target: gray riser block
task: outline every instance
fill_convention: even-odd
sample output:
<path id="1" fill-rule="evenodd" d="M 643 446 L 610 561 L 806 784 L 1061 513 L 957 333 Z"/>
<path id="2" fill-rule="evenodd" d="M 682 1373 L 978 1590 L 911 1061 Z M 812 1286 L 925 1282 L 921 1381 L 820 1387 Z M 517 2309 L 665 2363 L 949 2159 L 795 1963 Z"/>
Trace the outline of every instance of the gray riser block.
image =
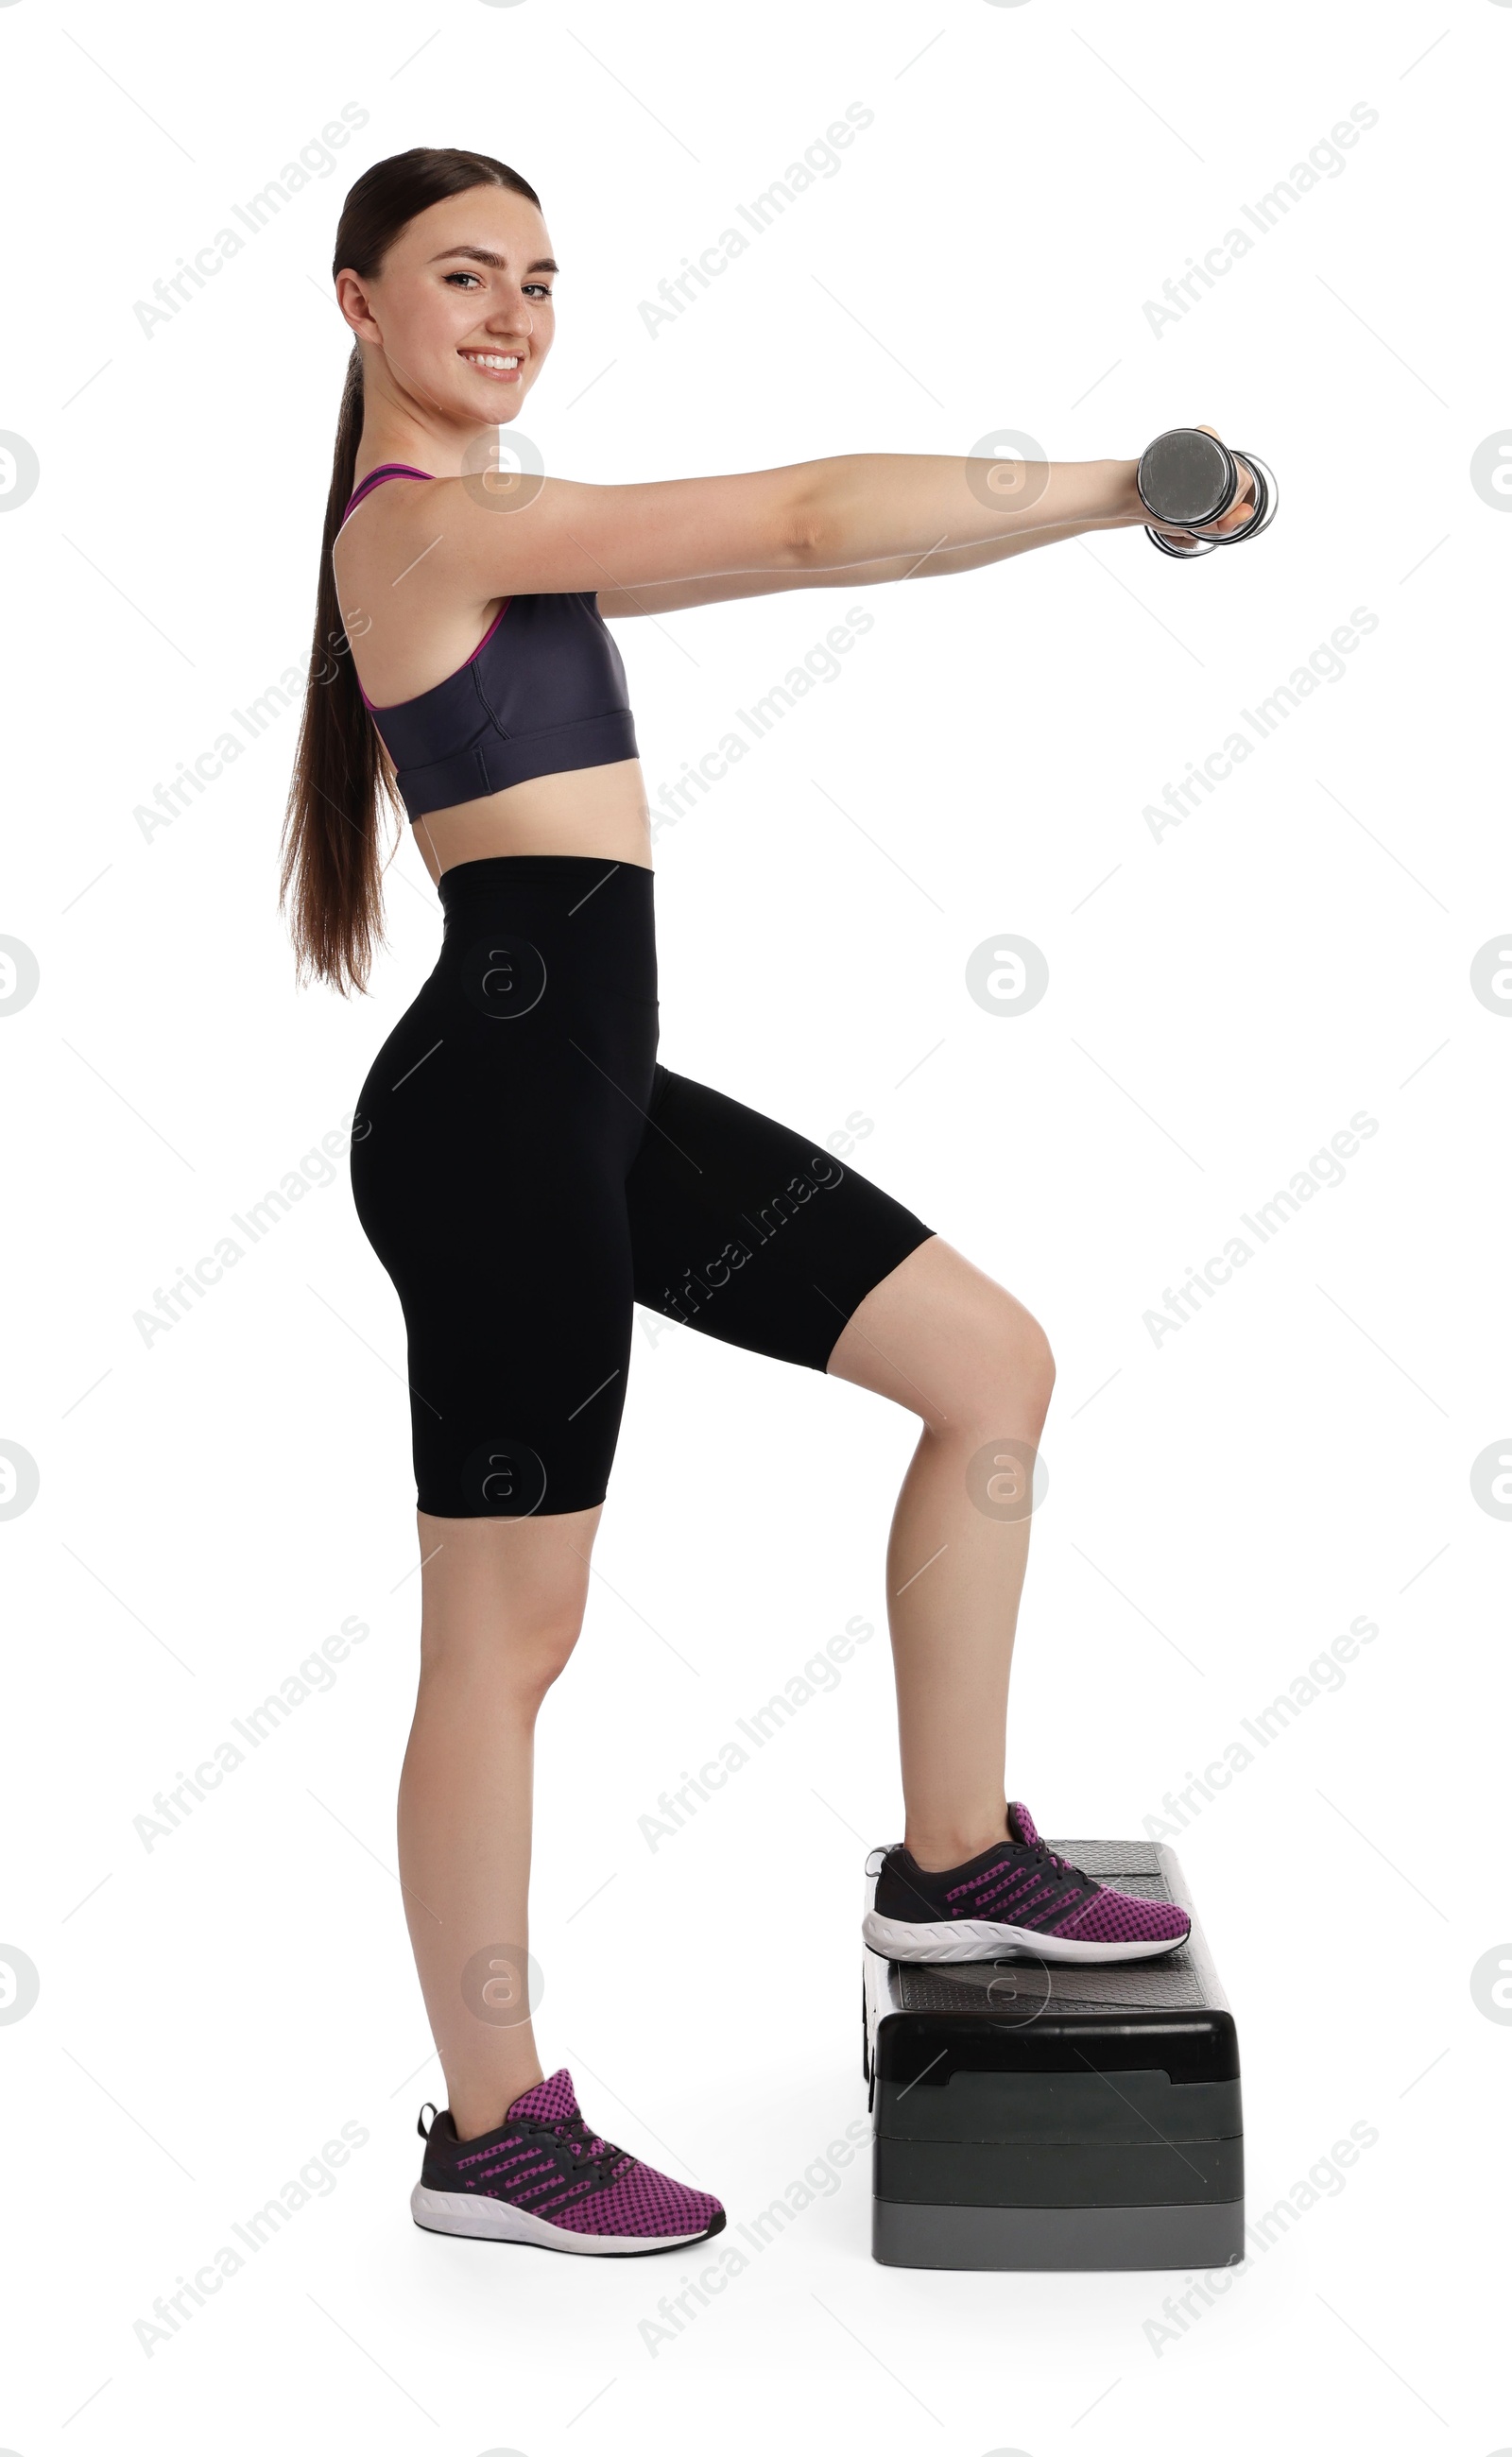
<path id="1" fill-rule="evenodd" d="M 973 2270 L 1198 2270 L 1236 2264 L 1243 2256 L 1243 2201 L 1185 2206 L 1087 2209 L 934 2206 L 874 2201 L 873 2256 L 880 2264 Z"/>
<path id="2" fill-rule="evenodd" d="M 879 2139 L 874 2146 L 874 2193 L 879 2200 L 922 2204 L 1091 2207 L 1235 2201 L 1243 2194 L 1243 2153 L 1240 2139 L 1176 2145 L 1148 2141 L 1137 2144 L 1007 2144 L 984 2142 L 899 2142 Z"/>

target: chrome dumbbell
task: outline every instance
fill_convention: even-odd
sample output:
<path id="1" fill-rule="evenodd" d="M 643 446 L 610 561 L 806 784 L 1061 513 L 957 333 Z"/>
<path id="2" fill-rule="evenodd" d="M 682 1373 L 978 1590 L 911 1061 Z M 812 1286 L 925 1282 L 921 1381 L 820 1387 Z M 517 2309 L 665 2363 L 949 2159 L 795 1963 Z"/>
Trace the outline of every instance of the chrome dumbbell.
<path id="1" fill-rule="evenodd" d="M 1167 526 L 1196 531 L 1205 530 L 1233 506 L 1247 475 L 1253 479 L 1253 500 L 1249 516 L 1239 526 L 1218 533 L 1196 535 L 1184 545 L 1147 526 L 1146 533 L 1162 552 L 1179 559 L 1192 559 L 1211 550 L 1255 536 L 1271 524 L 1279 499 L 1274 476 L 1253 452 L 1236 452 L 1201 428 L 1178 427 L 1162 433 L 1147 446 L 1137 465 L 1136 485 L 1140 500 L 1152 518 Z"/>

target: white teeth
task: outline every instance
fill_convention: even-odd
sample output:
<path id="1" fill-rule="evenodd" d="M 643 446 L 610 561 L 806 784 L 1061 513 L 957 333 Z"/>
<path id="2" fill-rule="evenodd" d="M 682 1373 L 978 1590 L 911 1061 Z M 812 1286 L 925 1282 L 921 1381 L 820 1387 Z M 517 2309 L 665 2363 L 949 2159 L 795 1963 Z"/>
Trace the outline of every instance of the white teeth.
<path id="1" fill-rule="evenodd" d="M 463 354 L 469 363 L 504 369 L 517 367 L 520 362 L 518 356 L 510 356 L 466 352 Z"/>

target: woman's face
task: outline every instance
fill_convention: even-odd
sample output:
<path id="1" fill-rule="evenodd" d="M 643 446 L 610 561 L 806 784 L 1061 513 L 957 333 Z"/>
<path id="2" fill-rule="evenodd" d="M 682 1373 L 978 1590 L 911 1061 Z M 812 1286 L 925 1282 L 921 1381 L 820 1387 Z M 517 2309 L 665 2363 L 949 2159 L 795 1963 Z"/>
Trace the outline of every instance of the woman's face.
<path id="1" fill-rule="evenodd" d="M 543 217 L 527 197 L 487 184 L 444 199 L 413 218 L 388 249 L 381 274 L 367 280 L 345 269 L 337 278 L 338 296 L 347 320 L 362 340 L 382 349 L 397 392 L 466 428 L 503 424 L 515 419 L 555 337 L 551 290 L 557 271 Z"/>

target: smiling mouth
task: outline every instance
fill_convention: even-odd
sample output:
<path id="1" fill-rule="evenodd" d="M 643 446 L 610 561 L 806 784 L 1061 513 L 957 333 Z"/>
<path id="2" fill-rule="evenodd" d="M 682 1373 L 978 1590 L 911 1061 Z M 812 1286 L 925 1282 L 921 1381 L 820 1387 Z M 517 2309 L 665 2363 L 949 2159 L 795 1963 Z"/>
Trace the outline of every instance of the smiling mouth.
<path id="1" fill-rule="evenodd" d="M 459 353 L 466 363 L 493 381 L 510 381 L 517 377 L 523 361 L 523 354 L 464 350 Z"/>

